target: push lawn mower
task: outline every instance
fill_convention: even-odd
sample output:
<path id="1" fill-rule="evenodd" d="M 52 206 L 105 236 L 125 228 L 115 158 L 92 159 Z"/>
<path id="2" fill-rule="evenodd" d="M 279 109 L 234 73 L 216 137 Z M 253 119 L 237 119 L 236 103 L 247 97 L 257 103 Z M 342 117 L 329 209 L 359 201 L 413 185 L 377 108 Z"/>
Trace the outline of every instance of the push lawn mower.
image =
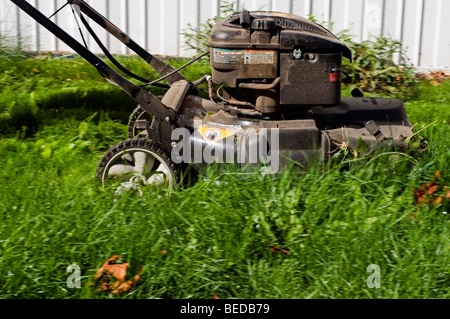
<path id="1" fill-rule="evenodd" d="M 68 0 L 66 5 L 76 6 L 79 19 L 106 55 L 123 74 L 142 82 L 142 85 L 136 85 L 121 75 L 24 0 L 10 0 L 88 61 L 106 78 L 121 87 L 138 105 L 130 117 L 127 139 L 114 146 L 105 154 L 98 167 L 97 177 L 104 183 L 109 179 L 120 180 L 120 188 L 135 188 L 139 185 L 160 185 L 172 187 L 188 166 L 197 171 L 213 162 L 236 163 L 242 167 L 252 164 L 273 173 L 290 160 L 299 162 L 318 161 L 327 162 L 335 150 L 344 145 L 352 149 L 370 149 L 383 146 L 404 150 L 409 149 L 405 139 L 414 136 L 403 102 L 395 99 L 366 97 L 357 89 L 352 92 L 352 97 L 341 97 L 341 83 L 349 78 L 342 70 L 342 58 L 353 59 L 348 47 L 324 27 L 299 16 L 277 12 L 245 11 L 234 13 L 228 19 L 218 22 L 212 29 L 209 40 L 210 52 L 211 76 L 205 76 L 194 82 L 189 82 L 175 69 L 149 53 L 113 24 L 82 0 Z M 161 76 L 153 81 L 134 74 L 118 63 L 101 42 L 88 23 L 86 17 L 97 23 L 147 62 Z M 160 100 L 146 89 L 150 85 L 168 89 Z"/>

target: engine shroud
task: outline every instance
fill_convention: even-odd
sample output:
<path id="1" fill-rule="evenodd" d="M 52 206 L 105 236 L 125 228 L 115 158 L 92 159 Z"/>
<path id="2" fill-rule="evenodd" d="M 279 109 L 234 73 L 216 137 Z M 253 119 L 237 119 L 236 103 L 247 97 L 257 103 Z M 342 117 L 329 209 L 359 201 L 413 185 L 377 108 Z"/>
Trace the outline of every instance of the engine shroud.
<path id="1" fill-rule="evenodd" d="M 291 107 L 295 106 L 332 105 L 339 103 L 341 96 L 341 74 L 342 56 L 351 59 L 351 52 L 346 45 L 325 28 L 309 20 L 296 15 L 273 12 L 253 12 L 243 11 L 217 23 L 212 29 L 209 41 L 211 52 L 212 79 L 216 85 L 225 84 L 224 97 L 253 103 L 255 108 L 263 113 L 273 113 L 280 112 L 283 106 Z"/>

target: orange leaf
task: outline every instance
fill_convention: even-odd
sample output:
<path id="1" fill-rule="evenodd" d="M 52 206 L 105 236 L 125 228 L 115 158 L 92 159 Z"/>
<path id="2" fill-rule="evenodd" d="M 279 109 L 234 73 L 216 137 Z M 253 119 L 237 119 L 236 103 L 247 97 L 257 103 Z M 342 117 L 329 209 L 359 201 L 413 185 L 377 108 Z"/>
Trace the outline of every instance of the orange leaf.
<path id="1" fill-rule="evenodd" d="M 434 179 L 430 183 L 421 185 L 420 188 L 413 190 L 414 198 L 416 204 L 424 203 L 431 204 L 437 204 L 435 205 L 441 204 L 444 199 L 438 195 L 427 199 L 427 195 L 431 195 L 437 192 L 439 189 L 438 183 L 437 183 L 441 173 L 437 169 Z M 446 193 L 445 199 L 450 199 L 450 193 L 447 189 L 447 186 L 444 186 L 444 190 L 447 190 L 447 195 Z"/>
<path id="2" fill-rule="evenodd" d="M 102 279 L 100 287 L 98 290 L 109 291 L 115 294 L 119 294 L 127 291 L 139 280 L 142 268 L 140 267 L 137 274 L 132 281 L 125 281 L 126 273 L 129 263 L 113 264 L 112 262 L 120 259 L 120 256 L 116 255 L 107 260 L 100 268 L 97 272 L 94 278 L 97 279 Z M 111 276 L 117 279 L 111 285 Z"/>
<path id="3" fill-rule="evenodd" d="M 435 181 L 437 181 L 437 180 L 440 176 L 440 172 L 438 169 L 435 174 Z"/>
<path id="4" fill-rule="evenodd" d="M 111 262 L 119 259 L 121 257 L 116 255 L 107 260 L 97 272 L 95 278 L 99 278 L 104 274 L 102 273 L 106 272 L 110 275 L 114 276 L 117 279 L 121 281 L 125 281 L 126 271 L 129 264 L 128 263 L 118 264 L 111 264 Z"/>
<path id="5" fill-rule="evenodd" d="M 218 295 L 216 294 L 214 294 L 212 298 L 215 299 L 220 299 Z"/>
<path id="6" fill-rule="evenodd" d="M 440 82 L 436 80 L 432 80 L 431 82 L 430 80 L 430 84 L 434 85 L 432 86 L 436 86 L 440 85 Z"/>
<path id="7" fill-rule="evenodd" d="M 268 246 L 270 247 L 270 251 L 273 252 L 279 251 L 286 254 L 290 254 L 291 252 L 287 250 L 274 246 Z"/>
<path id="8" fill-rule="evenodd" d="M 438 185 L 435 184 L 431 186 L 428 189 L 427 194 L 430 195 L 434 193 L 438 190 Z"/>

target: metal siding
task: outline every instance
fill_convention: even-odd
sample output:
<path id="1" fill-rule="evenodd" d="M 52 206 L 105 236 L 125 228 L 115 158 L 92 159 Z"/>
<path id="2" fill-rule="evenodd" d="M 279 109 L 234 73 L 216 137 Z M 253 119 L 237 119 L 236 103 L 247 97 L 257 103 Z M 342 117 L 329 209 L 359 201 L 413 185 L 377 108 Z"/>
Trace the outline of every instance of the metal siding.
<path id="1" fill-rule="evenodd" d="M 193 28 L 197 27 L 197 19 L 198 5 L 197 7 L 198 0 L 181 0 L 180 3 L 180 34 L 179 38 L 180 46 L 180 55 L 189 57 L 195 55 L 195 51 L 191 50 L 185 46 L 185 36 L 182 34 L 189 31 L 189 25 Z"/>
<path id="2" fill-rule="evenodd" d="M 330 0 L 316 0 L 312 2 L 312 15 L 320 22 L 327 22 L 329 19 L 330 9 L 329 4 L 330 6 Z"/>
<path id="3" fill-rule="evenodd" d="M 292 7 L 292 13 L 298 15 L 305 17 L 307 17 L 310 12 L 310 0 L 293 0 Z"/>
<path id="4" fill-rule="evenodd" d="M 289 0 L 277 0 L 272 2 L 272 10 L 274 11 L 290 13 L 291 7 L 291 1 Z"/>
<path id="5" fill-rule="evenodd" d="M 148 46 L 147 50 L 148 50 L 153 54 L 165 54 L 161 45 L 162 41 L 162 31 L 161 26 L 163 17 L 161 15 L 162 10 L 161 7 L 161 1 L 157 0 L 149 0 L 148 11 L 149 22 L 148 25 L 149 29 L 147 31 L 148 42 Z"/>
<path id="6" fill-rule="evenodd" d="M 347 0 L 333 0 L 331 5 L 331 19 L 329 19 L 333 22 L 330 31 L 334 32 L 342 30 L 348 28 L 348 5 L 349 1 Z"/>
<path id="7" fill-rule="evenodd" d="M 449 17 L 450 13 L 450 1 L 446 0 L 441 0 L 441 5 L 440 12 L 437 14 L 440 15 L 440 24 L 436 25 L 439 31 L 439 36 L 435 44 L 435 60 L 433 64 L 434 67 L 441 67 L 450 68 L 450 21 Z"/>
<path id="8" fill-rule="evenodd" d="M 437 31 L 436 24 L 436 18 L 438 15 L 437 9 L 438 9 L 437 5 L 438 1 L 434 0 L 425 0 L 425 4 L 424 8 L 422 33 L 421 44 L 421 52 L 420 56 L 419 65 L 426 67 L 432 67 L 434 59 L 434 44 L 436 39 L 435 35 Z"/>
<path id="9" fill-rule="evenodd" d="M 355 36 L 354 41 L 362 41 L 362 35 L 361 30 L 363 30 L 363 19 L 364 1 L 360 0 L 348 0 L 348 9 L 350 12 L 348 15 L 347 29 L 348 28 L 350 29 L 349 33 Z"/>
<path id="10" fill-rule="evenodd" d="M 333 21 L 332 31 L 336 33 L 348 28 L 358 42 L 381 34 L 402 41 L 410 61 L 420 68 L 450 68 L 450 18 L 450 1 L 445 0 L 264 0 L 234 0 L 237 10 L 244 8 L 248 10 L 270 10 L 293 13 L 304 17 L 311 13 L 320 21 Z M 182 33 L 186 31 L 189 23 L 193 26 L 217 15 L 225 0 L 88 0 L 87 2 L 103 15 L 107 17 L 120 28 L 128 32 L 133 39 L 154 54 L 192 56 L 194 52 L 184 47 L 184 38 Z M 11 45 L 21 44 L 24 49 L 48 51 L 71 51 L 68 47 L 34 22 L 30 17 L 16 7 L 12 2 L 5 0 L 0 2 L 0 34 L 2 42 Z M 82 41 L 71 10 L 67 7 L 51 19 L 77 39 Z M 93 22 L 92 27 L 112 53 L 130 53 L 127 49 Z M 30 4 L 37 5 L 47 16 L 64 4 L 66 0 L 29 0 Z M 90 36 L 85 32 L 89 47 L 96 52 L 101 51 Z"/>
<path id="11" fill-rule="evenodd" d="M 178 0 L 164 0 L 162 7 L 162 16 L 168 18 L 164 18 L 162 23 L 163 31 L 164 29 L 163 35 L 161 38 L 164 54 L 169 55 L 179 55 L 179 32 L 180 34 L 179 25 L 179 11 Z"/>

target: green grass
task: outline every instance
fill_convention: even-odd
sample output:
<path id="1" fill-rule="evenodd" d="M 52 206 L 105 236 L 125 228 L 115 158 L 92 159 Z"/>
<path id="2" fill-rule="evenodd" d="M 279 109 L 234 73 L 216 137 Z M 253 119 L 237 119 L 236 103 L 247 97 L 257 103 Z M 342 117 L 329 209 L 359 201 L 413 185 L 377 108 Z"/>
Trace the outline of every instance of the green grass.
<path id="1" fill-rule="evenodd" d="M 35 133 L 41 125 L 52 124 L 56 120 L 74 117 L 81 121 L 95 111 L 107 111 L 114 118 L 121 119 L 123 123 L 127 121 L 130 111 L 136 106 L 136 102 L 130 98 L 124 91 L 108 82 L 98 73 L 94 67 L 81 58 L 52 58 L 48 56 L 24 56 L 17 54 L 9 54 L 0 50 L 0 134 L 9 134 L 26 126 L 29 135 Z M 153 80 L 160 77 L 145 62 L 136 57 L 117 57 L 118 61 L 133 72 Z M 210 70 L 203 60 L 184 69 L 182 73 L 191 81 L 199 79 Z M 185 59 L 169 62 L 176 68 L 189 61 Z M 162 95 L 164 91 L 158 88 L 151 88 L 152 93 L 157 96 Z M 132 81 L 139 84 L 143 83 Z"/>
<path id="2" fill-rule="evenodd" d="M 450 298 L 450 240 L 449 201 L 437 206 L 414 205 L 412 190 L 421 184 L 432 180 L 436 169 L 441 171 L 440 185 L 450 185 L 450 128 L 450 81 L 436 87 L 426 83 L 421 84 L 419 98 L 406 104 L 411 121 L 428 141 L 427 151 L 414 159 L 404 156 L 396 163 L 381 154 L 373 159 L 363 158 L 348 164 L 337 161 L 324 170 L 317 164 L 302 170 L 294 164 L 277 176 L 239 175 L 231 169 L 219 172 L 212 168 L 207 171 L 208 180 L 170 192 L 145 190 L 143 198 L 127 195 L 116 201 L 112 189 L 102 190 L 94 178 L 98 162 L 109 147 L 124 139 L 126 134 L 125 121 L 134 104 L 127 99 L 126 108 L 114 102 L 112 113 L 103 98 L 115 101 L 114 95 L 99 98 L 98 94 L 115 91 L 80 60 L 32 60 L 8 57 L 9 62 L 1 62 L 0 103 L 2 118 L 7 118 L 6 104 L 27 105 L 26 101 L 34 101 L 36 126 L 33 135 L 6 119 L 11 125 L 0 141 L 0 298 L 119 298 L 113 295 L 96 292 L 90 285 L 98 268 L 112 255 L 123 255 L 129 264 L 129 278 L 135 275 L 139 266 L 144 267 L 138 285 L 120 298 L 211 298 L 215 293 L 221 298 Z M 81 289 L 66 287 L 69 264 L 79 264 L 82 274 Z M 369 275 L 366 271 L 369 264 L 378 264 L 381 270 L 381 288 L 367 288 L 366 281 Z M 270 244 L 291 252 L 271 252 Z M 137 64 L 136 71 L 142 73 L 142 64 Z M 88 93 L 81 97 L 74 97 L 84 90 Z M 32 75 L 34 67 L 42 72 Z M 215 179 L 226 182 L 216 186 Z"/>

